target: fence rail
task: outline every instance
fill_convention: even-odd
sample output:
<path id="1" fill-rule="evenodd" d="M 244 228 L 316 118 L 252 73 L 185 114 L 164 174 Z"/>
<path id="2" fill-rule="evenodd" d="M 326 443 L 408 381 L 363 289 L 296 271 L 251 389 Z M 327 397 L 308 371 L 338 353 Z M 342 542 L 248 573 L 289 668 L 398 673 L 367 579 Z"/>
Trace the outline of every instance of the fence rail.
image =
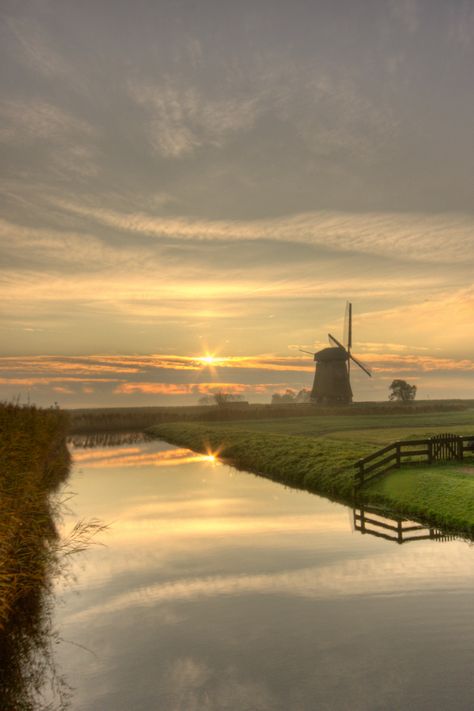
<path id="1" fill-rule="evenodd" d="M 402 440 L 392 443 L 357 461 L 354 482 L 356 488 L 363 486 L 366 482 L 387 472 L 394 468 L 399 468 L 404 461 L 415 456 L 418 461 L 426 461 L 429 465 L 436 461 L 463 460 L 466 452 L 474 453 L 474 435 L 467 436 L 445 433 L 425 439 Z"/>

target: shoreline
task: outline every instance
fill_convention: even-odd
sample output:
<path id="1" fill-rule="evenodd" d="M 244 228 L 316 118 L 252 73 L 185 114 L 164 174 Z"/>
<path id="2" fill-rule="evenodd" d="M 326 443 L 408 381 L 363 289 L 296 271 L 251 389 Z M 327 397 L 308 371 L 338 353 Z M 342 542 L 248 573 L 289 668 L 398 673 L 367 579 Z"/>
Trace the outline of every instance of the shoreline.
<path id="1" fill-rule="evenodd" d="M 279 483 L 311 492 L 351 506 L 356 502 L 384 507 L 388 510 L 419 520 L 451 532 L 474 537 L 474 475 L 462 473 L 462 466 L 450 465 L 420 466 L 416 464 L 405 466 L 367 484 L 358 493 L 354 492 L 354 464 L 360 458 L 373 452 L 377 447 L 367 442 L 347 439 L 333 440 L 324 436 L 312 437 L 257 432 L 244 428 L 241 422 L 239 429 L 208 424 L 182 423 L 168 423 L 153 426 L 147 430 L 147 435 L 203 453 L 212 453 L 238 469 L 269 478 Z M 466 467 L 474 458 L 466 461 Z"/>

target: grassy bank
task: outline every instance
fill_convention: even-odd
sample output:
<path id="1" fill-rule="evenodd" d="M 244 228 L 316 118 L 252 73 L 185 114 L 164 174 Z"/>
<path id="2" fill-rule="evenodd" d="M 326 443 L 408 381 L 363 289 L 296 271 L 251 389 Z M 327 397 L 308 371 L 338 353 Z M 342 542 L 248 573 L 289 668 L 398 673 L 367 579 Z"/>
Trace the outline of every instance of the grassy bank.
<path id="1" fill-rule="evenodd" d="M 8 630 L 9 621 L 13 613 L 32 592 L 47 584 L 47 573 L 51 560 L 49 543 L 56 537 L 51 507 L 50 495 L 67 476 L 69 467 L 69 456 L 65 443 L 68 423 L 66 416 L 57 409 L 43 410 L 28 406 L 22 407 L 10 404 L 0 404 L 0 635 Z"/>
<path id="2" fill-rule="evenodd" d="M 433 522 L 448 530 L 464 531 L 473 537 L 474 531 L 474 459 L 470 463 L 458 463 L 440 464 L 430 467 L 415 465 L 391 471 L 373 482 L 367 490 L 367 494 L 371 502 L 387 506 L 406 515 L 417 516 Z"/>
<path id="3" fill-rule="evenodd" d="M 400 415 L 348 417 L 306 418 L 276 421 L 244 422 L 217 424 L 170 423 L 153 426 L 149 433 L 179 446 L 185 446 L 196 451 L 217 453 L 238 468 L 250 471 L 298 488 L 303 488 L 351 504 L 354 498 L 353 479 L 355 461 L 382 446 L 403 436 L 427 436 L 446 430 L 474 432 L 474 411 L 465 412 L 413 414 L 409 416 Z M 467 467 L 454 467 L 435 466 L 430 469 L 413 466 L 409 468 L 395 471 L 385 477 L 368 485 L 358 494 L 367 504 L 381 504 L 390 509 L 442 527 L 474 535 L 474 476 Z"/>
<path id="4" fill-rule="evenodd" d="M 171 443 L 201 452 L 218 453 L 220 457 L 228 461 L 239 468 L 263 475 L 292 486 L 304 488 L 337 498 L 349 499 L 352 494 L 353 483 L 351 467 L 355 459 L 372 452 L 371 446 L 363 443 L 357 445 L 352 442 L 346 444 L 325 439 L 314 439 L 307 437 L 257 432 L 236 428 L 189 423 L 170 423 L 155 426 L 148 432 Z"/>

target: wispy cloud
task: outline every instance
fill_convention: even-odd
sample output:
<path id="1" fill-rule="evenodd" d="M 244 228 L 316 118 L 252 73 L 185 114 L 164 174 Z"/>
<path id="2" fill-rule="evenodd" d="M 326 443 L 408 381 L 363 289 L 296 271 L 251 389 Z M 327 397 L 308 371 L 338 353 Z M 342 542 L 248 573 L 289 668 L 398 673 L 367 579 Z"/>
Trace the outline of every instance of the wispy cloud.
<path id="1" fill-rule="evenodd" d="M 0 105 L 0 117 L 4 123 L 0 135 L 0 139 L 7 141 L 27 141 L 50 140 L 62 141 L 71 135 L 92 136 L 96 134 L 96 129 L 85 120 L 77 118 L 70 113 L 57 106 L 40 99 L 26 101 L 18 100 L 3 101 Z"/>
<path id="2" fill-rule="evenodd" d="M 70 78 L 75 73 L 72 67 L 66 60 L 52 45 L 51 37 L 48 37 L 43 26 L 30 17 L 10 17 L 7 22 L 7 27 L 16 41 L 15 53 L 16 57 L 34 71 L 48 77 Z"/>
<path id="3" fill-rule="evenodd" d="M 389 0 L 389 6 L 392 17 L 396 20 L 411 34 L 416 33 L 419 27 L 420 19 L 419 15 L 420 11 L 417 0 Z"/>
<path id="4" fill-rule="evenodd" d="M 183 217 L 170 218 L 140 213 L 121 213 L 115 210 L 62 201 L 56 204 L 65 210 L 92 219 L 97 223 L 117 228 L 126 232 L 158 237 L 165 237 L 181 240 L 215 240 L 219 241 L 256 240 L 293 242 L 324 246 L 340 251 L 357 252 L 409 260 L 413 259 L 425 262 L 446 262 L 451 263 L 472 261 L 470 246 L 474 237 L 474 222 L 472 216 L 465 214 L 446 214 L 432 215 L 417 213 L 356 213 L 312 212 L 275 219 L 247 221 L 237 220 L 195 220 Z"/>
<path id="5" fill-rule="evenodd" d="M 133 383 L 122 383 L 115 388 L 115 393 L 120 394 L 144 393 L 149 394 L 172 395 L 193 395 L 210 394 L 222 391 L 234 394 L 240 394 L 250 390 L 254 390 L 253 386 L 243 383 L 210 382 L 206 383 L 167 383 L 145 382 L 135 382 Z"/>
<path id="6" fill-rule="evenodd" d="M 62 383 L 66 382 L 71 383 L 116 383 L 118 379 L 116 378 L 91 378 L 76 376 L 46 376 L 42 377 L 30 376 L 25 376 L 23 377 L 0 377 L 0 384 L 11 386 L 32 387 L 39 385 L 53 386 L 57 383 Z"/>
<path id="7" fill-rule="evenodd" d="M 148 111 L 148 136 L 153 149 L 165 157 L 178 158 L 190 153 L 204 144 L 219 146 L 227 134 L 251 127 L 258 113 L 258 101 L 254 98 L 246 98 L 210 99 L 203 96 L 194 88 L 181 89 L 169 84 L 158 86 L 143 85 L 131 85 L 130 92 L 133 98 Z"/>

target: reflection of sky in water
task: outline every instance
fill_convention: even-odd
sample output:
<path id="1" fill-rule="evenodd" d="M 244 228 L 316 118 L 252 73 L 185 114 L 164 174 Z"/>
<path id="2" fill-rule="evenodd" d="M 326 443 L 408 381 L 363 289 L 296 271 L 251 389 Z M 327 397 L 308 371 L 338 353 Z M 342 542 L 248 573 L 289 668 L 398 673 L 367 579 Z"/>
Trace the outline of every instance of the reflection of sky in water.
<path id="1" fill-rule="evenodd" d="M 75 451 L 76 472 L 70 486 L 76 493 L 71 520 L 96 516 L 111 525 L 101 538 L 107 545 L 92 547 L 76 564 L 77 583 L 63 594 L 64 604 L 57 609 L 63 637 L 89 648 L 96 656 L 68 643 L 61 644 L 61 663 L 77 691 L 73 708 L 107 711 L 162 709 L 166 711 L 329 709 L 467 708 L 473 689 L 470 671 L 473 662 L 474 632 L 471 613 L 474 572 L 471 547 L 462 542 L 421 541 L 401 546 L 353 532 L 348 509 L 310 494 L 293 490 L 162 443 Z"/>

